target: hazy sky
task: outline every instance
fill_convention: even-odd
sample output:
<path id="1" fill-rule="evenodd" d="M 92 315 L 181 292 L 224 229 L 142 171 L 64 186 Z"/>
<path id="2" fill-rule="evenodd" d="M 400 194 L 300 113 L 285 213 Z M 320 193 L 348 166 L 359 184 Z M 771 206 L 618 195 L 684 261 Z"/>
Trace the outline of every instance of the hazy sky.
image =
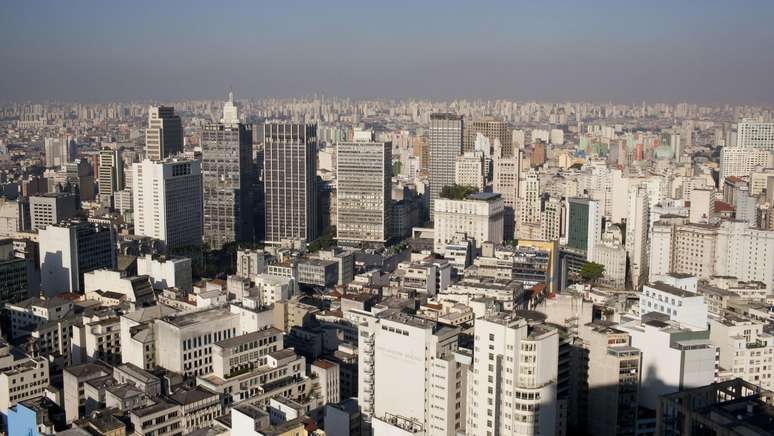
<path id="1" fill-rule="evenodd" d="M 717 103 L 774 103 L 774 1 L 653 0 L 496 2 L 443 0 L 327 1 L 254 0 L 248 1 L 0 0 L 0 100 L 68 100 L 91 101 L 142 99 L 166 100 L 221 97 L 231 85 L 239 97 L 295 97 L 323 93 L 327 95 L 388 98 L 419 97 L 446 99 L 458 97 L 635 102 L 642 101 Z"/>

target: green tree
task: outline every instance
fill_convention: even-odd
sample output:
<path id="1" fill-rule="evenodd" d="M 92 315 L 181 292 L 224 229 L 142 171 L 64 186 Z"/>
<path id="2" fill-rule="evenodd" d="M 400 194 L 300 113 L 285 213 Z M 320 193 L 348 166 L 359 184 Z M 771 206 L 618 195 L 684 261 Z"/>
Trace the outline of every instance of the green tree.
<path id="1" fill-rule="evenodd" d="M 392 176 L 395 177 L 399 176 L 401 171 L 402 165 L 401 161 L 396 161 L 392 163 Z"/>
<path id="2" fill-rule="evenodd" d="M 443 187 L 441 191 L 440 196 L 442 198 L 457 200 L 461 200 L 465 199 L 469 195 L 478 192 L 478 189 L 472 186 L 453 184 L 455 185 L 448 185 Z"/>
<path id="3" fill-rule="evenodd" d="M 593 262 L 585 262 L 580 271 L 581 276 L 585 282 L 590 284 L 593 286 L 599 278 L 603 277 L 605 269 L 605 266 L 601 264 Z"/>

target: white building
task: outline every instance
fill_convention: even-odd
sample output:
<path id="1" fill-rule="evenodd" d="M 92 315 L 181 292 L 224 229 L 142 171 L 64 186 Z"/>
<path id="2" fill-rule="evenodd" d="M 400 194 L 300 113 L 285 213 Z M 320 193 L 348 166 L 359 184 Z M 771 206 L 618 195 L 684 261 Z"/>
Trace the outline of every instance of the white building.
<path id="1" fill-rule="evenodd" d="M 341 400 L 340 389 L 340 368 L 338 364 L 329 360 L 323 359 L 319 359 L 311 363 L 310 370 L 312 375 L 316 375 L 320 391 L 321 401 L 322 404 L 333 404 L 337 403 Z"/>
<path id="2" fill-rule="evenodd" d="M 0 339 L 0 412 L 6 413 L 9 408 L 22 401 L 45 396 L 45 391 L 49 384 L 49 366 L 46 357 L 32 357 L 25 355 L 18 355 L 12 354 L 8 344 Z"/>
<path id="3" fill-rule="evenodd" d="M 118 293 L 126 296 L 128 301 L 132 302 L 138 305 L 142 305 L 151 303 L 155 301 L 155 295 L 149 277 L 145 276 L 125 277 L 121 272 L 105 269 L 99 269 L 84 274 L 84 292 L 90 292 L 99 290 Z"/>
<path id="4" fill-rule="evenodd" d="M 155 162 L 147 159 L 139 163 L 133 164 L 133 180 L 132 185 L 133 195 L 135 234 L 154 238 L 164 242 L 169 247 L 197 246 L 201 244 L 203 231 L 202 202 L 202 178 L 200 161 L 169 158 L 163 161 Z"/>
<path id="5" fill-rule="evenodd" d="M 765 323 L 748 319 L 728 312 L 722 319 L 710 319 L 711 340 L 719 347 L 719 362 L 722 369 L 730 372 L 733 377 L 739 377 L 764 389 L 771 390 L 774 386 L 774 366 L 772 362 L 774 354 L 774 336 L 764 331 Z"/>
<path id="6" fill-rule="evenodd" d="M 640 294 L 639 309 L 641 316 L 651 312 L 657 312 L 667 315 L 670 319 L 691 330 L 706 330 L 708 321 L 708 309 L 703 295 L 673 286 L 663 282 L 654 282 L 656 283 L 645 284 Z"/>
<path id="7" fill-rule="evenodd" d="M 475 241 L 476 247 L 480 249 L 483 242 L 501 243 L 503 239 L 503 201 L 501 195 L 494 193 L 477 193 L 469 195 L 465 200 L 456 200 L 441 198 L 435 201 L 434 251 L 443 254 L 446 246 L 450 243 L 469 238 Z"/>
<path id="8" fill-rule="evenodd" d="M 465 426 L 465 395 L 466 391 L 465 358 L 457 352 L 459 328 L 443 327 L 433 322 L 399 313 L 388 313 L 382 316 L 353 309 L 350 314 L 359 319 L 358 374 L 358 399 L 363 414 L 370 418 L 386 420 L 393 416 L 416 422 L 426 434 L 441 435 L 454 435 Z M 395 389 L 396 380 L 401 380 L 401 389 Z"/>
<path id="9" fill-rule="evenodd" d="M 765 122 L 761 119 L 745 118 L 737 125 L 737 147 L 749 149 L 754 148 L 769 150 L 774 150 L 774 123 L 770 122 Z"/>
<path id="10" fill-rule="evenodd" d="M 236 274 L 241 277 L 252 277 L 266 272 L 269 255 L 268 253 L 262 250 L 239 249 L 237 252 L 237 259 Z"/>
<path id="11" fill-rule="evenodd" d="M 50 296 L 65 292 L 78 292 L 83 290 L 83 274 L 100 268 L 115 268 L 117 261 L 115 246 L 115 233 L 111 227 L 77 221 L 50 225 L 39 231 L 40 268 L 41 272 L 41 288 L 46 295 Z"/>
<path id="12" fill-rule="evenodd" d="M 146 275 L 150 277 L 153 284 L 153 288 L 159 290 L 172 287 L 185 291 L 192 291 L 192 268 L 191 259 L 182 257 L 174 258 L 170 258 L 159 256 L 146 255 L 137 259 L 137 271 L 138 275 Z"/>
<path id="13" fill-rule="evenodd" d="M 640 393 L 640 405 L 656 411 L 660 396 L 683 390 L 708 385 L 715 381 L 717 368 L 716 347 L 709 339 L 709 331 L 695 332 L 684 329 L 677 322 L 654 320 L 633 321 L 619 325 L 620 329 L 629 333 L 632 346 L 641 350 L 642 362 Z"/>
<path id="14" fill-rule="evenodd" d="M 239 322 L 240 318 L 238 314 L 233 314 L 227 309 L 216 308 L 157 320 L 154 324 L 154 330 L 156 349 L 156 360 L 158 365 L 169 370 L 188 376 L 205 375 L 213 372 L 212 355 L 212 345 L 235 336 L 240 329 Z"/>
<path id="15" fill-rule="evenodd" d="M 727 177 L 749 177 L 757 165 L 766 169 L 774 166 L 774 149 L 755 149 L 736 147 L 723 147 L 721 150 L 720 163 L 720 179 L 721 185 Z"/>
<path id="16" fill-rule="evenodd" d="M 475 347 L 473 365 L 469 374 L 468 422 L 467 427 L 468 434 L 485 435 L 517 435 L 554 434 L 558 417 L 556 400 L 558 362 L 559 336 L 556 330 L 541 325 L 529 326 L 526 320 L 512 313 L 504 313 L 475 320 Z"/>
<path id="17" fill-rule="evenodd" d="M 455 164 L 455 182 L 457 185 L 472 186 L 481 192 L 484 188 L 485 183 L 484 170 L 484 159 L 483 152 L 466 152 L 457 157 Z"/>
<path id="18" fill-rule="evenodd" d="M 696 224 L 710 224 L 714 223 L 715 211 L 714 213 L 715 194 L 713 190 L 709 189 L 699 189 L 695 188 L 691 190 L 689 197 L 690 201 L 689 214 L 689 222 Z"/>
<path id="19" fill-rule="evenodd" d="M 262 306 L 268 306 L 280 301 L 289 300 L 295 293 L 296 283 L 293 278 L 279 276 L 268 274 L 259 274 L 253 278 L 255 287 L 259 301 Z"/>

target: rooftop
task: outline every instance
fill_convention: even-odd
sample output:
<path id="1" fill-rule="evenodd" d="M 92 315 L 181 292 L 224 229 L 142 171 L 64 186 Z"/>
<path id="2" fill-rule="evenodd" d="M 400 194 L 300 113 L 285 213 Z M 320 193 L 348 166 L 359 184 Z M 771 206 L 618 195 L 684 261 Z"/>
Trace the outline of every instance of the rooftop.
<path id="1" fill-rule="evenodd" d="M 139 417 L 143 417 L 154 414 L 177 407 L 177 405 L 173 404 L 164 401 L 160 401 L 154 404 L 143 408 L 135 409 L 129 413 Z"/>
<path id="2" fill-rule="evenodd" d="M 196 312 L 188 313 L 177 316 L 173 316 L 165 318 L 164 321 L 176 327 L 181 328 L 187 327 L 201 323 L 212 322 L 222 318 L 227 317 L 232 315 L 228 308 L 217 308 L 215 309 L 205 310 Z"/>
<path id="3" fill-rule="evenodd" d="M 253 332 L 223 340 L 214 344 L 222 348 L 230 348 L 264 338 L 280 334 L 281 335 L 281 331 L 273 327 L 271 327 L 266 329 Z"/>
<path id="4" fill-rule="evenodd" d="M 693 293 L 667 284 L 659 281 L 644 286 L 663 292 L 682 298 L 691 297 L 696 297 L 701 295 Z"/>

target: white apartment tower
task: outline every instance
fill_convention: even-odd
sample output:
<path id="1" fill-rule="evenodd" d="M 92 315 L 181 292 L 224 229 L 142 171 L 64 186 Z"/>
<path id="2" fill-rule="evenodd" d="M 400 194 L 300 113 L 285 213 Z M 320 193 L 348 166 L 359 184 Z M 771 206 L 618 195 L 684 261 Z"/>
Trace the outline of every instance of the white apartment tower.
<path id="1" fill-rule="evenodd" d="M 162 241 L 169 247 L 195 246 L 202 243 L 202 179 L 200 161 L 169 158 L 162 161 L 153 161 L 146 159 L 140 163 L 133 164 L 133 194 L 135 234 L 151 237 Z"/>
<path id="2" fill-rule="evenodd" d="M 475 325 L 475 347 L 473 365 L 469 375 L 467 434 L 498 436 L 513 435 L 549 435 L 555 433 L 557 414 L 557 391 L 559 336 L 556 330 L 541 325 L 529 326 L 526 320 L 512 313 L 503 313 L 489 317 L 477 319 Z"/>
<path id="3" fill-rule="evenodd" d="M 336 222 L 337 238 L 342 243 L 385 243 L 390 237 L 391 205 L 392 191 L 391 178 L 392 146 L 391 142 L 375 142 L 371 139 L 367 141 L 338 143 L 336 148 L 337 162 Z"/>
<path id="4" fill-rule="evenodd" d="M 396 418 L 413 422 L 428 435 L 456 435 L 465 428 L 465 400 L 467 384 L 466 369 L 470 362 L 469 356 L 457 351 L 459 329 L 442 326 L 431 321 L 399 313 L 383 313 L 377 316 L 367 312 L 355 310 L 353 316 L 359 319 L 358 370 L 358 400 L 363 414 L 369 419 L 391 420 Z M 400 381 L 400 388 L 396 388 L 396 380 Z"/>

